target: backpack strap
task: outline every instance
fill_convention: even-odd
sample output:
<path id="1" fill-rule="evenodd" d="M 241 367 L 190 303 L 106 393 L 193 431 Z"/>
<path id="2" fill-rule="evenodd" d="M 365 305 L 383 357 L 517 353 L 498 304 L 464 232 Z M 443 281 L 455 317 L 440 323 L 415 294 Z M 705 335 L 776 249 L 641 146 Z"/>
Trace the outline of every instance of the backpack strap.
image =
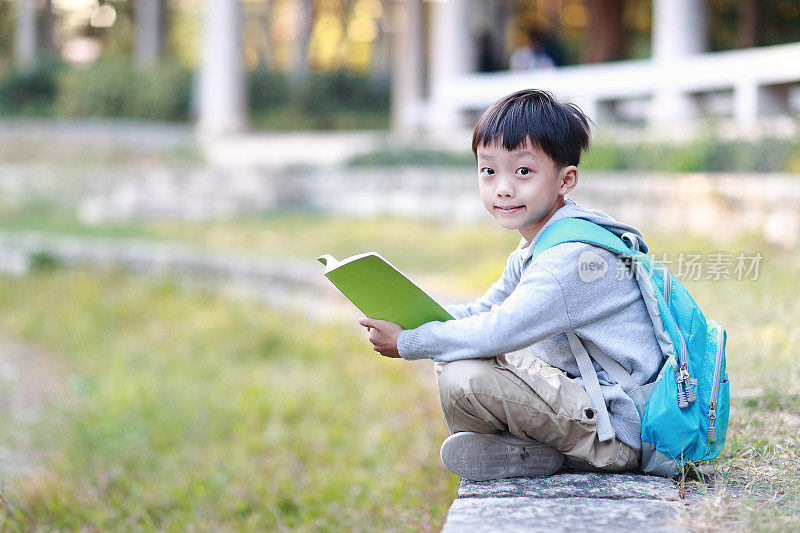
<path id="1" fill-rule="evenodd" d="M 592 358 L 628 393 L 639 386 L 627 371 L 617 362 L 598 349 L 594 357 L 589 355 L 582 341 L 572 330 L 567 335 L 572 353 L 575 358 L 588 396 L 597 414 L 597 429 L 598 439 L 602 442 L 611 440 L 615 435 L 593 363 Z M 638 249 L 638 239 L 632 234 L 625 235 L 635 247 L 632 251 L 625 242 L 608 230 L 588 220 L 575 218 L 560 219 L 547 227 L 536 243 L 532 256 L 533 261 L 545 250 L 558 244 L 577 241 L 601 247 L 623 256 L 632 257 Z"/>
<path id="2" fill-rule="evenodd" d="M 597 419 L 596 423 L 598 439 L 602 442 L 610 440 L 614 438 L 615 434 L 600 387 L 597 375 L 588 353 L 578 337 L 573 331 L 567 332 L 571 350 L 576 360 L 588 396 L 597 414 Z"/>
<path id="3" fill-rule="evenodd" d="M 605 372 L 621 386 L 626 394 L 630 394 L 634 390 L 641 386 L 634 380 L 629 372 L 618 362 L 607 355 L 601 350 L 597 348 L 591 357 L 598 363 Z M 590 341 L 586 340 L 581 343 L 589 343 L 593 345 Z"/>
<path id="4" fill-rule="evenodd" d="M 617 254 L 632 258 L 636 253 L 623 242 L 621 238 L 605 228 L 588 220 L 570 217 L 558 220 L 547 227 L 540 236 L 536 243 L 531 256 L 533 261 L 547 249 L 558 244 L 569 242 L 582 242 L 604 248 Z"/>

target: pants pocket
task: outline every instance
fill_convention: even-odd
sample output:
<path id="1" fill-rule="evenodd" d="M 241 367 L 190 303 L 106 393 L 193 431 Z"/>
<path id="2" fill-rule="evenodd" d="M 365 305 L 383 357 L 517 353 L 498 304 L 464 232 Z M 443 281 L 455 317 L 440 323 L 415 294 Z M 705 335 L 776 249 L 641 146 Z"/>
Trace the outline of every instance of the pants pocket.
<path id="1" fill-rule="evenodd" d="M 503 356 L 498 356 L 493 364 L 497 369 L 512 374 L 519 386 L 527 388 L 542 399 L 545 404 L 552 410 L 553 414 L 579 422 L 586 425 L 596 426 L 596 413 L 586 392 L 578 383 L 568 377 L 560 370 L 531 355 L 525 366 L 521 367 L 511 363 Z"/>

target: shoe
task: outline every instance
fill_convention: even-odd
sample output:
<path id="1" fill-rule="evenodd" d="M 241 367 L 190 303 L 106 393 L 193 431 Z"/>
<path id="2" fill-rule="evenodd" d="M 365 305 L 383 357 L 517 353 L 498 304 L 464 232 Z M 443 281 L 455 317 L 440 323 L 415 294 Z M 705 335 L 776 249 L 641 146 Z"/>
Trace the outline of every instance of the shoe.
<path id="1" fill-rule="evenodd" d="M 459 432 L 450 436 L 443 442 L 440 455 L 443 463 L 452 472 L 465 479 L 472 481 L 481 481 L 522 476 L 540 476 L 551 475 L 560 469 L 564 461 L 564 455 L 553 447 L 539 442 L 520 439 L 509 434 L 484 434 L 472 432 Z"/>

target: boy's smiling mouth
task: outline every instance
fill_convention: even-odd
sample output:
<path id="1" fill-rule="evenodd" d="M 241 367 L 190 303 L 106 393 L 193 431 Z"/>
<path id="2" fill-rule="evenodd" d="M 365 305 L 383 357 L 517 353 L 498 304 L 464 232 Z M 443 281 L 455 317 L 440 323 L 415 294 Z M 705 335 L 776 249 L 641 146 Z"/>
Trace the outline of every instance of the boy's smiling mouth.
<path id="1" fill-rule="evenodd" d="M 523 205 L 511 206 L 502 206 L 496 205 L 495 208 L 497 210 L 501 213 L 505 213 L 506 214 L 510 213 L 514 213 L 524 208 L 524 206 Z"/>

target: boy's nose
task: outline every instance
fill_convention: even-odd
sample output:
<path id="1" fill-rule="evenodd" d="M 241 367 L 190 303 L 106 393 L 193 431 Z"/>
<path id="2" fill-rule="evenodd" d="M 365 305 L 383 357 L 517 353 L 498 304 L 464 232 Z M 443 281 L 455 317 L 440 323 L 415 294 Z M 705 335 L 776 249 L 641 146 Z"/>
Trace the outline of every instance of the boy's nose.
<path id="1" fill-rule="evenodd" d="M 513 188 L 509 185 L 509 180 L 505 179 L 500 179 L 497 184 L 496 193 L 498 197 L 509 197 L 513 195 Z"/>

